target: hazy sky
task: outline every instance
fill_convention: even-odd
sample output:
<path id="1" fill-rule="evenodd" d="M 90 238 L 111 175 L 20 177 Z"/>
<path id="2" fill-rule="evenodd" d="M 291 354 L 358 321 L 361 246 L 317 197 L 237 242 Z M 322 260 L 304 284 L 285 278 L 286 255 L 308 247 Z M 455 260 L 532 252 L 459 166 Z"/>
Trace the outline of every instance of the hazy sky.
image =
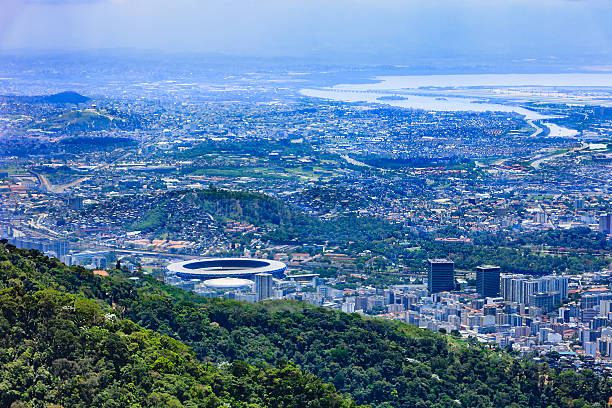
<path id="1" fill-rule="evenodd" d="M 483 54 L 522 57 L 567 56 L 592 53 L 612 55 L 612 0 L 309 0 L 80 0 L 0 0 L 0 49 L 26 48 L 49 49 L 95 49 L 120 47 L 267 56 L 379 55 L 403 57 L 407 55 L 446 56 Z"/>

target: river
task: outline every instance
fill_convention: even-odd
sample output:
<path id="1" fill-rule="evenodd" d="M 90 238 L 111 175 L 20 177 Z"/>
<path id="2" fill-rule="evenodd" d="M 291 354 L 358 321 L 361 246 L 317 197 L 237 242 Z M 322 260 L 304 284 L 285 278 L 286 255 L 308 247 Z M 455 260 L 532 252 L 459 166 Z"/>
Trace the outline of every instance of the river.
<path id="1" fill-rule="evenodd" d="M 306 96 L 338 101 L 375 103 L 398 107 L 436 111 L 508 112 L 514 112 L 524 116 L 529 121 L 550 119 L 555 118 L 520 106 L 521 99 L 500 97 L 499 89 L 506 89 L 510 87 L 545 88 L 547 89 L 559 87 L 577 90 L 588 88 L 612 88 L 612 74 L 595 74 L 571 73 L 569 74 L 491 74 L 457 75 L 397 76 L 380 76 L 373 78 L 379 82 L 364 84 L 342 84 L 331 87 L 314 89 L 302 89 L 300 93 Z M 575 130 L 562 127 L 552 123 L 542 123 L 550 129 L 550 136 L 573 137 L 580 133 Z M 457 91 L 467 93 L 457 97 Z M 479 93 L 477 97 L 468 95 L 471 93 Z M 607 98 L 607 102 L 612 103 L 612 98 Z M 522 103 L 527 102 L 523 98 Z M 574 99 L 571 103 L 577 103 Z"/>

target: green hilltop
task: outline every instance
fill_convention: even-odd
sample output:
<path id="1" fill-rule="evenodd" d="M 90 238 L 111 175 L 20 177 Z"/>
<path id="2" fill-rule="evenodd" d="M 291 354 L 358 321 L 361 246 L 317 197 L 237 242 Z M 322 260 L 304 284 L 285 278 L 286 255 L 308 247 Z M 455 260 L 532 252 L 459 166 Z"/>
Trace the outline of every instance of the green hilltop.
<path id="1" fill-rule="evenodd" d="M 125 119 L 109 114 L 108 112 L 91 109 L 82 109 L 84 110 L 67 111 L 40 121 L 33 126 L 40 130 L 57 132 L 61 131 L 68 132 L 88 131 L 103 130 L 113 128 L 123 129 L 127 128 Z"/>

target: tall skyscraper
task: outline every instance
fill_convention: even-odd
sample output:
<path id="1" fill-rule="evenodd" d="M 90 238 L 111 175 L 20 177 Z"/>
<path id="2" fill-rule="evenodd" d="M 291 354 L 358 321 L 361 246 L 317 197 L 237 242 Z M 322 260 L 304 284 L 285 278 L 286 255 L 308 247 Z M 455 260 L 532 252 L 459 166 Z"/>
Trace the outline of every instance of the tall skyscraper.
<path id="1" fill-rule="evenodd" d="M 429 259 L 428 277 L 428 289 L 430 293 L 435 293 L 454 290 L 455 286 L 454 273 L 454 262 L 446 259 Z"/>
<path id="2" fill-rule="evenodd" d="M 273 293 L 273 278 L 271 274 L 265 273 L 260 273 L 255 275 L 255 290 L 257 297 L 257 301 L 259 301 L 271 298 Z"/>
<path id="3" fill-rule="evenodd" d="M 599 224 L 599 231 L 605 234 L 612 234 L 612 214 L 608 213 L 609 214 L 602 214 L 600 215 Z"/>
<path id="4" fill-rule="evenodd" d="M 500 267 L 498 266 L 484 265 L 476 267 L 476 288 L 478 293 L 483 297 L 495 297 L 499 296 L 500 290 Z"/>

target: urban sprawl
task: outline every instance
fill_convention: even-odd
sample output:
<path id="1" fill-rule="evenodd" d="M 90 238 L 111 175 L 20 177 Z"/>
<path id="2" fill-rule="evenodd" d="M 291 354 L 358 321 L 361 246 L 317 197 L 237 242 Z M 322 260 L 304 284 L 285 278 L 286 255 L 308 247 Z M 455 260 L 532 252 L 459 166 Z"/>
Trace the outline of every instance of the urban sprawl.
<path id="1" fill-rule="evenodd" d="M 64 78 L 0 82 L 0 190 L 0 238 L 17 247 L 36 249 L 69 265 L 82 265 L 102 275 L 115 266 L 132 272 L 135 281 L 145 273 L 201 295 L 253 302 L 269 299 L 294 299 L 333 309 L 401 320 L 433 331 L 494 344 L 562 366 L 612 371 L 612 183 L 612 108 L 601 102 L 612 97 L 610 89 L 512 87 L 477 90 L 510 105 L 520 93 L 521 106 L 551 117 L 545 120 L 527 120 L 518 113 L 431 111 L 360 102 L 350 103 L 306 97 L 301 88 L 325 86 L 334 81 L 327 69 L 312 67 L 308 74 L 271 66 L 262 71 L 239 71 L 221 77 L 203 68 L 190 73 L 169 71 L 177 80 L 160 80 L 127 70 L 121 82 L 100 81 L 108 74 L 101 65 L 96 80 L 85 78 L 68 93 Z M 246 279 L 183 279 L 166 268 L 172 263 L 209 257 L 238 257 L 276 260 L 288 265 L 283 277 L 259 274 Z"/>

